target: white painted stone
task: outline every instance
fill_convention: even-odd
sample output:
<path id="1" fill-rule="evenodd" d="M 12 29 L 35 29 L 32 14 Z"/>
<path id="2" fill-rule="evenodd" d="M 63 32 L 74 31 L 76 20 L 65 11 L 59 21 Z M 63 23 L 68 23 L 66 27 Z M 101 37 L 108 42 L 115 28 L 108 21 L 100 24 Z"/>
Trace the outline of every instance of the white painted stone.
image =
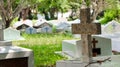
<path id="1" fill-rule="evenodd" d="M 12 46 L 12 42 L 10 41 L 0 41 L 0 46 Z"/>
<path id="2" fill-rule="evenodd" d="M 38 19 L 34 25 L 35 26 L 39 26 L 44 23 L 47 22 L 45 19 Z"/>
<path id="3" fill-rule="evenodd" d="M 67 55 L 71 57 L 73 58 L 71 59 L 77 59 L 81 58 L 82 54 L 80 53 L 82 52 L 81 49 L 82 51 L 81 45 L 81 41 L 79 40 L 63 40 L 62 45 L 62 52 L 63 52 Z M 96 38 L 94 39 L 98 40 L 98 43 L 96 43 L 96 48 L 100 48 L 100 50 L 101 54 L 96 56 L 105 56 L 112 55 L 112 44 L 111 39 L 98 36 L 92 36 L 92 38 Z"/>
<path id="4" fill-rule="evenodd" d="M 80 40 L 63 40 L 62 43 L 62 52 L 63 52 L 67 55 L 75 59 L 82 57 L 81 56 L 81 49 Z"/>
<path id="5" fill-rule="evenodd" d="M 92 38 L 96 38 L 94 39 L 98 41 L 98 43 L 96 43 L 96 48 L 100 48 L 101 50 L 101 54 L 98 56 L 107 56 L 112 55 L 112 46 L 111 39 L 98 36 L 92 36 Z"/>
<path id="6" fill-rule="evenodd" d="M 112 51 L 115 51 L 120 52 L 120 44 L 119 46 L 120 42 L 120 37 L 115 35 L 116 34 L 110 34 L 112 35 L 107 34 L 109 35 L 96 35 L 99 37 L 106 38 L 111 40 Z M 107 42 L 103 41 L 107 44 L 111 44 L 108 42 Z"/>
<path id="7" fill-rule="evenodd" d="M 107 22 L 109 23 L 105 25 L 102 29 L 102 34 L 112 34 L 116 32 L 119 32 L 118 28 L 119 30 L 120 28 L 120 23 L 116 22 L 118 21 L 113 20 L 109 22 Z"/>
<path id="8" fill-rule="evenodd" d="M 37 16 L 38 20 L 45 19 L 45 16 L 43 14 L 39 14 L 38 12 Z"/>
<path id="9" fill-rule="evenodd" d="M 23 20 L 19 21 L 14 24 L 13 23 L 13 28 L 17 28 L 22 25 L 24 24 L 30 27 L 33 27 L 33 22 L 30 20 Z"/>
<path id="10" fill-rule="evenodd" d="M 34 67 L 33 53 L 32 50 L 28 49 L 15 46 L 0 46 L 0 60 L 6 59 L 19 58 L 24 57 L 28 57 L 28 67 Z M 16 62 L 17 62 L 17 61 L 16 60 Z"/>
<path id="11" fill-rule="evenodd" d="M 58 32 L 69 31 L 70 24 L 69 24 L 65 22 L 63 22 L 59 23 L 56 27 L 56 29 Z"/>
<path id="12" fill-rule="evenodd" d="M 20 31 L 17 30 L 10 27 L 4 30 L 4 40 L 10 41 L 19 40 L 26 40 L 20 35 Z"/>

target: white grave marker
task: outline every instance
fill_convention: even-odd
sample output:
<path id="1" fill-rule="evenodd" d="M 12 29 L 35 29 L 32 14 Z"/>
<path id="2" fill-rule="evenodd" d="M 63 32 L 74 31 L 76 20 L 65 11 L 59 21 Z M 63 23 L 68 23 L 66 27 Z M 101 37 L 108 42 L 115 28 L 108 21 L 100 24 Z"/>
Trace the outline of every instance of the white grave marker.
<path id="1" fill-rule="evenodd" d="M 119 30 L 120 28 L 120 23 L 116 22 L 118 21 L 113 20 L 109 22 L 107 23 L 109 24 L 107 24 L 103 27 L 102 32 L 104 34 L 112 34 L 116 32 L 119 32 L 118 28 Z"/>
<path id="2" fill-rule="evenodd" d="M 20 31 L 16 30 L 17 29 L 13 29 L 10 27 L 4 30 L 4 40 L 8 41 L 19 40 L 24 40 L 24 38 L 20 35 Z"/>

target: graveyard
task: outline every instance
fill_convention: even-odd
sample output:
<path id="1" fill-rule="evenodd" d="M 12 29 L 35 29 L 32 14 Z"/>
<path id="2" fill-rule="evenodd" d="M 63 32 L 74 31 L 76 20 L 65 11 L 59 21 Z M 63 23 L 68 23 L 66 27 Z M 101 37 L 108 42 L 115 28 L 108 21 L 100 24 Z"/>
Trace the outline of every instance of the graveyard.
<path id="1" fill-rule="evenodd" d="M 0 3 L 0 67 L 120 67 L 120 31 L 120 0 L 115 0 L 117 1 L 111 0 L 63 0 L 35 0 L 37 1 L 31 0 L 1 0 Z"/>

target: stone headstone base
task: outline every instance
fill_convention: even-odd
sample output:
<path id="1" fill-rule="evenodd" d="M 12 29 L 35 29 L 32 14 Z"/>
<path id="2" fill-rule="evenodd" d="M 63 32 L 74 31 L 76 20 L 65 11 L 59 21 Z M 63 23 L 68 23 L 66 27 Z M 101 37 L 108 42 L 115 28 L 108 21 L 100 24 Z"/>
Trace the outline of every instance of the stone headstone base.
<path id="1" fill-rule="evenodd" d="M 0 46 L 12 46 L 12 42 L 10 41 L 0 41 Z"/>
<path id="2" fill-rule="evenodd" d="M 106 61 L 101 64 L 97 63 L 93 64 L 90 66 L 87 67 L 120 67 L 120 62 L 119 64 L 120 60 L 119 57 L 120 59 L 120 55 L 112 55 L 114 56 L 108 56 L 96 57 L 92 58 L 95 60 L 103 60 L 107 58 L 111 57 L 111 61 Z M 57 67 L 84 67 L 89 63 L 82 63 L 81 61 L 73 60 L 60 60 L 62 61 L 57 61 L 56 66 Z"/>
<path id="3" fill-rule="evenodd" d="M 87 63 L 83 63 L 80 61 L 76 61 L 78 60 L 74 61 L 76 60 L 60 60 L 62 61 L 58 61 L 56 65 L 56 67 L 85 67 L 85 66 L 89 64 Z M 98 67 L 98 66 L 91 64 L 93 65 L 87 66 L 88 67 Z"/>
<path id="4" fill-rule="evenodd" d="M 34 67 L 33 53 L 33 51 L 29 49 L 24 48 L 16 46 L 0 46 L 0 67 L 6 67 L 10 66 L 11 67 Z M 27 62 L 27 65 L 25 66 L 24 63 L 23 64 L 24 60 L 26 64 Z M 9 63 L 7 62 L 10 61 Z M 6 66 L 1 66 L 4 65 Z M 26 59 L 27 57 L 27 61 Z M 23 62 L 21 62 L 22 60 Z M 3 63 L 5 64 L 2 64 Z M 24 66 L 21 66 L 22 65 Z"/>

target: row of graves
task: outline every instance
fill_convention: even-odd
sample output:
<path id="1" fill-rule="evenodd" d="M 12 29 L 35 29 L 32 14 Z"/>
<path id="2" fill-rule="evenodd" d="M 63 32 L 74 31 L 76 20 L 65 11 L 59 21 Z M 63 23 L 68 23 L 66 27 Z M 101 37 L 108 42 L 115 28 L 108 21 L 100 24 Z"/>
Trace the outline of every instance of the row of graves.
<path id="1" fill-rule="evenodd" d="M 10 32 L 9 29 L 3 30 L 3 27 L 0 21 L 0 67 L 34 67 L 34 66 L 33 51 L 29 49 L 24 48 L 16 46 L 13 46 L 12 42 L 4 39 L 6 35 L 8 38 L 10 34 L 11 35 L 13 36 L 9 38 L 13 38 L 12 37 L 14 38 L 14 36 L 19 37 L 21 37 L 15 34 L 11 34 L 15 32 L 19 33 L 19 32 L 15 30 L 9 34 L 10 33 L 6 34 L 6 32 L 4 37 L 4 31 L 7 32 L 5 31 Z"/>
<path id="2" fill-rule="evenodd" d="M 62 50 L 61 54 L 69 58 L 66 60 L 60 60 L 56 62 L 56 67 L 120 67 L 120 63 L 119 65 L 120 59 L 120 54 L 119 56 L 120 48 L 120 30 L 119 32 L 120 27 L 120 23 L 119 23 L 115 21 L 114 20 L 105 25 L 103 25 L 103 26 L 98 23 L 94 23 L 90 22 L 89 17 L 88 19 L 89 15 L 87 8 L 83 8 L 85 9 L 81 9 L 81 13 L 80 16 L 81 14 L 80 20 L 81 18 L 81 22 L 82 23 L 72 24 L 72 33 L 75 34 L 81 34 L 80 39 L 78 40 L 74 39 L 76 40 L 63 40 L 62 45 Z M 115 54 L 118 53 L 117 55 Z"/>
<path id="3" fill-rule="evenodd" d="M 67 32 L 65 31 L 71 32 L 71 25 L 73 24 L 80 23 L 80 21 L 81 20 L 77 19 L 73 21 L 67 21 L 67 20 L 62 18 L 62 19 L 55 20 L 47 21 L 43 19 L 39 20 L 38 19 L 34 25 L 33 22 L 30 20 L 19 21 L 14 24 L 13 25 L 13 26 L 6 29 L 4 29 L 4 40 L 10 41 L 19 40 L 26 40 L 21 36 L 21 32 L 23 32 L 23 31 L 27 33 L 28 34 L 44 33 L 53 33 L 53 26 L 55 28 L 56 32 Z M 8 35 L 9 34 L 11 35 Z"/>
<path id="4" fill-rule="evenodd" d="M 39 19 L 34 21 L 36 22 L 32 22 L 32 20 L 26 20 L 22 21 L 24 20 L 19 21 L 14 24 L 13 23 L 13 28 L 21 31 L 24 31 L 29 34 L 40 33 L 53 33 L 53 27 L 55 30 L 55 32 L 65 32 L 66 31 L 71 32 L 71 24 L 74 23 L 81 23 L 79 21 L 81 20 L 77 19 L 73 21 L 67 21 L 67 19 L 63 18 L 61 18 L 57 20 L 53 20 L 47 21 L 44 19 Z"/>

